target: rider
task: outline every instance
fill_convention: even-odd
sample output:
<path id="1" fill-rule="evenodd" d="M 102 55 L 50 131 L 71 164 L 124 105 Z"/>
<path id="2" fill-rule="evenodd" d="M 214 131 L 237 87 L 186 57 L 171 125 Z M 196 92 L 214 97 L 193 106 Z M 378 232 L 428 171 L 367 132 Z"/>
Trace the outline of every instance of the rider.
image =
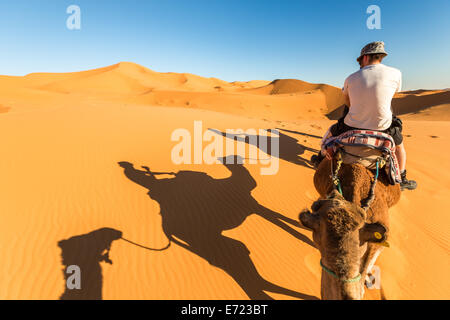
<path id="1" fill-rule="evenodd" d="M 395 93 L 401 91 L 402 79 L 401 72 L 397 69 L 386 66 L 380 62 L 388 55 L 384 48 L 384 42 L 378 41 L 367 44 L 361 51 L 361 53 L 357 60 L 360 66 L 360 70 L 350 75 L 345 81 L 343 90 L 346 106 L 343 117 L 335 124 L 330 129 L 330 136 L 337 136 L 347 131 L 357 129 L 366 129 L 380 131 L 391 135 L 396 145 L 395 153 L 398 160 L 401 173 L 401 189 L 415 190 L 417 186 L 416 181 L 406 179 L 406 153 L 403 141 L 402 130 L 402 121 L 392 114 L 391 103 L 393 97 Z M 317 166 L 324 157 L 320 152 L 319 155 L 312 156 L 311 161 Z"/>

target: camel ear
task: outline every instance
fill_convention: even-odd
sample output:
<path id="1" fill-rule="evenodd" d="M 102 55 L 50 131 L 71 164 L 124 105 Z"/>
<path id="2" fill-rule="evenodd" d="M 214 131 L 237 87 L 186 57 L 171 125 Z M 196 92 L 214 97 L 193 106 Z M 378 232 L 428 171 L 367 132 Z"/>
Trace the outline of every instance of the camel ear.
<path id="1" fill-rule="evenodd" d="M 387 229 L 386 227 L 379 223 L 372 223 L 370 224 L 366 223 L 360 230 L 360 241 L 361 245 L 365 243 L 366 242 L 379 243 L 379 244 L 384 246 L 389 247 L 389 243 L 386 241 L 387 235 L 386 236 Z"/>
<path id="2" fill-rule="evenodd" d="M 319 210 L 321 206 L 325 203 L 326 200 L 318 200 L 314 202 L 311 206 L 312 211 L 315 212 Z"/>
<path id="3" fill-rule="evenodd" d="M 318 230 L 320 220 L 319 219 L 319 215 L 317 214 L 313 214 L 308 210 L 305 209 L 305 210 L 300 213 L 299 218 L 302 224 L 306 227 L 313 230 Z"/>

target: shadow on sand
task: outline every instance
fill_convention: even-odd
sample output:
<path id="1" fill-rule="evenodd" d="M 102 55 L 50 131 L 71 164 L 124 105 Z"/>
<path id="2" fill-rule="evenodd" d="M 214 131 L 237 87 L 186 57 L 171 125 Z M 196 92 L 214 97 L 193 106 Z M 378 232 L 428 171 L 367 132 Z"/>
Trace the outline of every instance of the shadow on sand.
<path id="1" fill-rule="evenodd" d="M 312 169 L 314 168 L 312 164 L 308 159 L 301 157 L 306 150 L 316 153 L 318 153 L 318 149 L 311 148 L 300 144 L 297 139 L 278 131 L 278 137 L 274 136 L 265 136 L 244 134 L 231 134 L 214 129 L 208 129 L 211 131 L 219 135 L 221 135 L 227 138 L 253 145 L 257 147 L 262 151 L 271 156 L 275 156 L 286 161 Z M 271 148 L 272 144 L 280 146 L 277 155 Z M 268 143 L 260 143 L 260 139 L 264 139 Z M 270 128 L 266 132 L 271 133 Z M 285 130 L 283 130 L 289 132 L 291 131 Z M 272 141 L 277 140 L 279 141 Z"/>
<path id="2" fill-rule="evenodd" d="M 322 136 L 313 135 L 313 134 L 304 133 L 299 131 L 285 129 L 279 128 L 275 128 L 278 130 L 291 133 L 312 138 L 319 139 L 321 140 L 322 138 Z M 311 148 L 307 150 L 314 151 L 318 151 L 316 150 Z"/>
<path id="3" fill-rule="evenodd" d="M 63 300 L 102 300 L 102 286 L 103 282 L 102 273 L 100 262 L 105 262 L 111 264 L 113 263 L 109 258 L 109 252 L 112 242 L 121 238 L 123 232 L 108 228 L 103 228 L 83 235 L 75 236 L 69 239 L 59 241 L 58 244 L 62 251 L 61 257 L 64 268 L 63 275 L 64 273 L 65 283 L 70 282 L 71 273 L 67 274 L 67 268 L 74 265 L 79 267 L 81 272 L 81 289 L 69 289 L 66 284 L 65 290 L 60 299 Z"/>
<path id="4" fill-rule="evenodd" d="M 241 242 L 223 235 L 223 231 L 238 227 L 251 214 L 259 215 L 303 242 L 315 246 L 308 238 L 287 224 L 302 227 L 297 221 L 288 218 L 261 205 L 251 196 L 251 192 L 256 186 L 256 182 L 245 167 L 240 164 L 230 164 L 222 159 L 223 164 L 231 173 L 230 177 L 222 179 L 215 179 L 203 172 L 185 171 L 174 173 L 172 178 L 155 178 L 160 173 L 152 172 L 146 166 L 143 171 L 135 169 L 132 163 L 120 162 L 119 165 L 124 168 L 124 172 L 127 178 L 149 190 L 148 195 L 160 204 L 160 213 L 162 217 L 162 228 L 167 237 L 174 243 L 205 259 L 212 265 L 222 269 L 226 272 L 235 280 L 251 299 L 272 299 L 265 291 L 282 294 L 302 299 L 317 299 L 317 297 L 301 293 L 281 287 L 263 278 L 258 272 L 250 257 L 250 250 Z"/>

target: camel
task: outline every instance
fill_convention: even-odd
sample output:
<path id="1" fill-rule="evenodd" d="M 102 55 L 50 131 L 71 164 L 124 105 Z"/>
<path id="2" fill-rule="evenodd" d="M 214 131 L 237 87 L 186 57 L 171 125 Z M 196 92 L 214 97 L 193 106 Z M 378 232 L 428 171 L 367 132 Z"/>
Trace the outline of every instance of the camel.
<path id="1" fill-rule="evenodd" d="M 330 177 L 331 165 L 336 169 L 336 160 L 324 159 L 318 167 L 314 177 L 314 184 L 321 197 L 311 205 L 312 212 L 306 209 L 300 213 L 299 218 L 302 224 L 313 231 L 313 240 L 321 255 L 320 265 L 322 266 L 321 283 L 321 293 L 322 299 L 331 300 L 361 300 L 364 295 L 364 279 L 371 270 L 383 248 L 388 245 L 389 229 L 389 220 L 388 209 L 397 203 L 400 199 L 401 191 L 399 185 L 389 185 L 387 175 L 381 174 L 375 187 L 375 197 L 368 211 L 362 209 L 361 202 L 368 197 L 369 192 L 374 176 L 373 172 L 360 164 L 343 164 L 338 175 L 342 186 L 342 194 L 336 190 Z"/>

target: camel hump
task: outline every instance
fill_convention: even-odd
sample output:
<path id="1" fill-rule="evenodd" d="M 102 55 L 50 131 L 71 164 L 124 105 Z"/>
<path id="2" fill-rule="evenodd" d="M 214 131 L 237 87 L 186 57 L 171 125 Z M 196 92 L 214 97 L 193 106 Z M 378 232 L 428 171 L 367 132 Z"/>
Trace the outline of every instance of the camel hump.
<path id="1" fill-rule="evenodd" d="M 338 174 L 339 179 L 342 186 L 343 194 L 346 200 L 356 203 L 360 206 L 361 200 L 366 198 L 371 187 L 374 174 L 371 170 L 358 163 L 353 163 L 351 164 L 342 164 Z M 327 159 L 324 159 L 319 166 L 314 176 L 314 184 L 316 189 L 322 198 L 325 198 L 334 188 L 332 180 L 330 177 L 331 169 L 336 167 L 336 161 L 331 161 Z M 394 185 L 390 184 L 385 174 L 380 174 L 379 181 L 376 187 L 375 194 L 375 199 L 383 199 L 383 200 L 389 208 L 399 201 L 400 197 L 400 189 L 398 184 Z"/>

